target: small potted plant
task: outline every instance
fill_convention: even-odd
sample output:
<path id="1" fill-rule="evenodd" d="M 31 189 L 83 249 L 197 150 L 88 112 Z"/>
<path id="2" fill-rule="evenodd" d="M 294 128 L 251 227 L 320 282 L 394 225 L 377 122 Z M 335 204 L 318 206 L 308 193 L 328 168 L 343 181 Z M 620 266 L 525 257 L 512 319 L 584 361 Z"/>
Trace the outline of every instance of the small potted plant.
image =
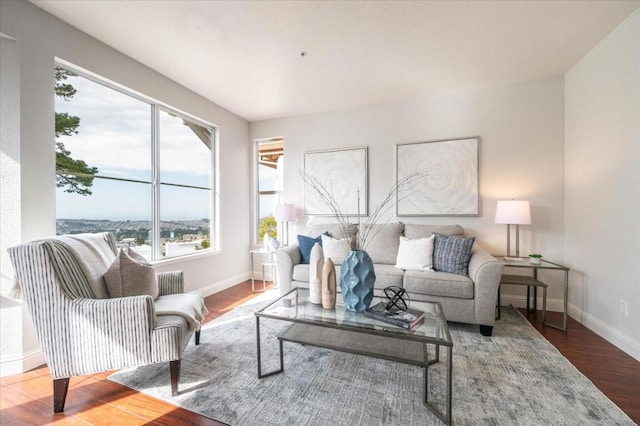
<path id="1" fill-rule="evenodd" d="M 540 265 L 542 256 L 541 254 L 531 254 L 529 255 L 530 263 L 536 265 Z"/>

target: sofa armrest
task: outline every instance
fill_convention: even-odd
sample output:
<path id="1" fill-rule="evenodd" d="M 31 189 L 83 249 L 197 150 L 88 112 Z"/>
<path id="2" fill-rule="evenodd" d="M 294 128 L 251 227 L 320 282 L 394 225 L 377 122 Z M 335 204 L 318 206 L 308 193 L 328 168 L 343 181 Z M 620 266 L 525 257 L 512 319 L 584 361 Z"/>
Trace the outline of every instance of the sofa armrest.
<path id="1" fill-rule="evenodd" d="M 296 265 L 301 263 L 301 256 L 298 243 L 296 243 L 280 248 L 276 251 L 276 258 L 279 280 L 280 293 L 284 294 L 291 290 L 292 284 L 293 267 Z"/>
<path id="2" fill-rule="evenodd" d="M 492 256 L 485 250 L 476 244 L 474 244 L 469 265 L 469 276 L 474 282 L 476 318 L 477 324 L 492 326 L 495 322 L 495 307 L 498 289 L 503 269 L 503 264 Z"/>
<path id="3" fill-rule="evenodd" d="M 158 280 L 159 290 L 159 296 L 173 294 L 184 293 L 184 279 L 182 271 L 171 271 L 167 272 L 161 272 L 156 274 Z"/>

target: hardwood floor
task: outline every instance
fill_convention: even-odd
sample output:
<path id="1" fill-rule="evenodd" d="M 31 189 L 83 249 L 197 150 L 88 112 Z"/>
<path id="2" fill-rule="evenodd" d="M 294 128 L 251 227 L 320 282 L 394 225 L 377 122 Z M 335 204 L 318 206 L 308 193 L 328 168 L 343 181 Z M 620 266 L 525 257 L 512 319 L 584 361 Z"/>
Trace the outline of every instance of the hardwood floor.
<path id="1" fill-rule="evenodd" d="M 25 373 L 0 379 L 0 425 L 36 425 L 51 424 L 72 425 L 101 424 L 118 425 L 174 425 L 178 424 L 201 425 L 218 425 L 222 424 L 106 380 L 110 372 L 72 378 L 64 413 L 52 414 L 52 384 L 46 365 Z M 640 424 L 640 363 L 569 317 L 567 333 L 541 325 L 541 313 L 526 313 L 521 310 L 538 330 L 547 339 L 606 395 L 636 422 Z M 249 280 L 231 288 L 206 298 L 206 303 L 210 313 L 205 321 L 216 318 L 255 296 Z M 559 314 L 550 312 L 551 320 L 559 320 Z"/>

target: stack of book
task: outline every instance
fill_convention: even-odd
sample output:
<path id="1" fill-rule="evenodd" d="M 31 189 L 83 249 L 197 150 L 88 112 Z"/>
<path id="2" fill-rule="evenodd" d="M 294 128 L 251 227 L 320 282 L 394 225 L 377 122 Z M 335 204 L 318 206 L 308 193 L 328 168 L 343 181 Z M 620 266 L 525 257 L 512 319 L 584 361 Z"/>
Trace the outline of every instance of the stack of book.
<path id="1" fill-rule="evenodd" d="M 407 329 L 412 329 L 424 319 L 424 312 L 414 309 L 408 309 L 404 311 L 391 312 L 386 309 L 384 302 L 380 302 L 364 311 L 365 316 L 372 318 L 398 326 Z"/>

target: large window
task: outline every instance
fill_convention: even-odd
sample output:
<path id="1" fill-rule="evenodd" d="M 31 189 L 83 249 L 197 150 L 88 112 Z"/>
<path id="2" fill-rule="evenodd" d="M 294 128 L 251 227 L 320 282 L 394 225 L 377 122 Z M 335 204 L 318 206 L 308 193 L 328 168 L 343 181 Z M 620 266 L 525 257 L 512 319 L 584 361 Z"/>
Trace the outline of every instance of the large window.
<path id="1" fill-rule="evenodd" d="M 278 225 L 275 218 L 276 206 L 282 202 L 284 148 L 283 139 L 277 138 L 256 141 L 257 165 L 257 175 L 256 220 L 257 228 L 256 242 L 261 244 L 267 232 L 272 238 L 279 238 Z"/>
<path id="2" fill-rule="evenodd" d="M 130 245 L 151 261 L 188 254 L 213 248 L 213 196 L 215 127 L 148 100 L 143 99 L 84 76 L 77 72 L 57 66 L 55 71 L 56 149 L 56 220 L 57 234 L 112 231 L 121 246 Z"/>

